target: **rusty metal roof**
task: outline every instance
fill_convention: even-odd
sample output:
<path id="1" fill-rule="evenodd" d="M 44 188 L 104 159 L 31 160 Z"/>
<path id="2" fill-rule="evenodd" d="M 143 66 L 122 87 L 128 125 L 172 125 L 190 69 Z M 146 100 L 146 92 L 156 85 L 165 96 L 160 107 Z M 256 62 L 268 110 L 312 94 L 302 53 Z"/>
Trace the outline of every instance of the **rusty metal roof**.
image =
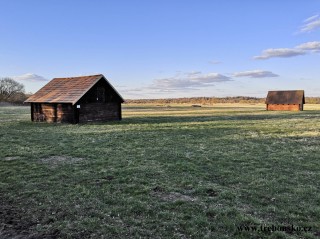
<path id="1" fill-rule="evenodd" d="M 53 79 L 38 91 L 30 97 L 24 102 L 29 103 L 70 103 L 74 104 L 88 91 L 101 79 L 105 80 L 120 98 L 122 102 L 124 101 L 122 97 L 101 73 L 98 75 L 82 76 L 78 77 L 58 78 Z"/>
<path id="2" fill-rule="evenodd" d="M 266 100 L 265 104 L 304 104 L 305 102 L 304 90 L 289 90 L 287 91 L 269 91 Z"/>

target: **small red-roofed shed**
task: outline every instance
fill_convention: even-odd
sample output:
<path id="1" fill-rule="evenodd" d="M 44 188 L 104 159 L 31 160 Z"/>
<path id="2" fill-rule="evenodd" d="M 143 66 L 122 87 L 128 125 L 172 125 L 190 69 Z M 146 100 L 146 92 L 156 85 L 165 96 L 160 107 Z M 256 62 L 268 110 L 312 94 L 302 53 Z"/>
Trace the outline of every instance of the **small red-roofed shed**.
<path id="1" fill-rule="evenodd" d="M 266 100 L 266 110 L 271 110 L 290 111 L 302 111 L 305 103 L 305 98 L 304 91 L 302 90 L 289 90 L 287 91 L 269 91 Z"/>

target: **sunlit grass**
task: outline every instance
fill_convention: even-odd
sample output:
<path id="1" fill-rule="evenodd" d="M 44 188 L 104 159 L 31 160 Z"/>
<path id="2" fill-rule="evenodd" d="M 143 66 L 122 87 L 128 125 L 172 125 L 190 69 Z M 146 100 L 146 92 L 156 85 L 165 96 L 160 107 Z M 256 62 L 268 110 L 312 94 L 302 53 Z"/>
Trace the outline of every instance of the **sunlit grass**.
<path id="1" fill-rule="evenodd" d="M 192 107 L 188 105 L 123 105 L 123 121 L 117 122 L 81 124 L 77 125 L 63 124 L 31 123 L 28 107 L 0 107 L 0 237 L 43 238 L 230 238 L 317 238 L 320 234 L 320 195 L 319 191 L 320 171 L 320 120 L 320 105 L 306 105 L 304 112 L 267 112 L 263 104 L 219 104 L 212 106 Z M 244 225 L 307 226 L 312 228 L 312 232 L 239 232 L 237 227 Z"/>

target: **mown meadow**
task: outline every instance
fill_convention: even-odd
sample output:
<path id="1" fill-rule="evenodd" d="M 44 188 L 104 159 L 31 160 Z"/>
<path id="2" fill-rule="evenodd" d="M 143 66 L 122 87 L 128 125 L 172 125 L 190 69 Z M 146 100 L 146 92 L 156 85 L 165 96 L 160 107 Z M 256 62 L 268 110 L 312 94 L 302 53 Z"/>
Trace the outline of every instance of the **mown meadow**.
<path id="1" fill-rule="evenodd" d="M 320 105 L 306 105 L 304 112 L 267 112 L 263 104 L 217 104 L 212 106 L 194 107 L 186 105 L 124 105 L 122 122 L 91 123 L 74 125 L 62 124 L 34 123 L 30 121 L 30 107 L 0 107 L 0 238 L 286 238 L 320 238 Z"/>

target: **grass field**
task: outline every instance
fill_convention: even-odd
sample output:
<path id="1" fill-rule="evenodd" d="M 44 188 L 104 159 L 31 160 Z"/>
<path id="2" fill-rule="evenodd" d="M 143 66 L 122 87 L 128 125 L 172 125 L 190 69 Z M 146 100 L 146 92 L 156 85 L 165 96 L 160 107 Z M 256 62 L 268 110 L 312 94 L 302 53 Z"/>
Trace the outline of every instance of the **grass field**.
<path id="1" fill-rule="evenodd" d="M 320 105 L 307 105 L 304 112 L 266 112 L 263 105 L 222 104 L 209 107 L 133 105 L 124 105 L 123 121 L 119 122 L 80 124 L 80 125 L 36 123 L 30 122 L 29 107 L 0 107 L 0 238 L 320 238 Z"/>

